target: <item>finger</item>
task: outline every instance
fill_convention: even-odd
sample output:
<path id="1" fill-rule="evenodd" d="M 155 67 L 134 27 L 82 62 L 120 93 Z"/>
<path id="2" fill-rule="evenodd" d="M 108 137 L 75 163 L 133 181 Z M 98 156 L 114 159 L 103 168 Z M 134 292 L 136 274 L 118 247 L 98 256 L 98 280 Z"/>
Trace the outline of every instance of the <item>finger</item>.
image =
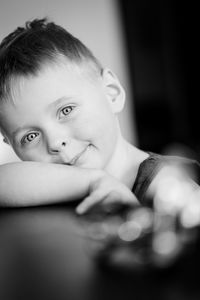
<path id="1" fill-rule="evenodd" d="M 87 197 L 77 206 L 76 211 L 78 214 L 82 214 L 89 210 L 92 206 L 96 205 L 98 202 L 102 201 L 102 197 L 101 199 L 97 194 L 93 193 L 94 194 L 90 195 Z"/>
<path id="2" fill-rule="evenodd" d="M 122 203 L 127 204 L 133 206 L 138 205 L 140 204 L 138 200 L 134 194 L 130 191 L 128 191 L 126 196 L 124 195 L 121 200 Z"/>
<path id="3" fill-rule="evenodd" d="M 127 192 L 123 194 L 116 191 L 113 191 L 103 197 L 102 194 L 98 193 L 94 193 L 85 198 L 78 206 L 76 209 L 76 211 L 78 214 L 82 214 L 91 209 L 92 207 L 101 202 L 101 203 L 105 205 L 122 204 L 127 204 L 132 206 L 139 205 L 139 203 L 137 199 L 133 193 L 131 191 L 127 190 Z"/>
<path id="4" fill-rule="evenodd" d="M 127 191 L 123 193 L 118 193 L 120 192 L 114 191 L 110 192 L 105 198 L 103 202 L 103 204 L 116 204 L 127 205 L 134 206 L 139 204 L 139 203 L 136 197 L 132 192 L 127 189 Z"/>

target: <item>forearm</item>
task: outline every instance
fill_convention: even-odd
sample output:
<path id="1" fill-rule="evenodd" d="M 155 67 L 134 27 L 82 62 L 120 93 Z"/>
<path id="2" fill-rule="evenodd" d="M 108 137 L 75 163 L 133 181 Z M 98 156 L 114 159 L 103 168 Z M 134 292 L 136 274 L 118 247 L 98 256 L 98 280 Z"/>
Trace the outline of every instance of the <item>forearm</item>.
<path id="1" fill-rule="evenodd" d="M 89 186 L 92 180 L 95 180 L 95 176 L 99 176 L 100 171 L 72 167 L 64 165 L 33 162 L 19 162 L 15 163 L 11 163 L 0 166 L 0 206 L 28 206 L 45 204 L 73 200 L 85 197 L 88 193 Z"/>

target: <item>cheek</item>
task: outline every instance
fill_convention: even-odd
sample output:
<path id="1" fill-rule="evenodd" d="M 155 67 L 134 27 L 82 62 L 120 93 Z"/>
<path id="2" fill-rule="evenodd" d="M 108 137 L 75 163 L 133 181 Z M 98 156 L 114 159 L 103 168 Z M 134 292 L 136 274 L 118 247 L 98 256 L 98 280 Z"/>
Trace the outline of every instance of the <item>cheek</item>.
<path id="1" fill-rule="evenodd" d="M 36 155 L 32 154 L 32 156 L 29 152 L 25 151 L 22 149 L 14 148 L 14 150 L 18 157 L 23 161 L 32 161 L 34 160 L 34 156 Z"/>
<path id="2" fill-rule="evenodd" d="M 116 132 L 116 121 L 114 117 L 114 115 L 112 115 L 107 112 L 108 113 L 102 114 L 87 114 L 87 117 L 80 119 L 74 128 L 74 137 L 78 139 L 88 140 L 92 142 L 93 141 L 104 143 L 110 143 L 114 138 L 115 140 Z"/>
<path id="3" fill-rule="evenodd" d="M 45 147 L 41 145 L 40 147 L 30 148 L 17 147 L 17 145 L 14 150 L 18 157 L 23 161 L 46 161 L 47 159 L 47 154 L 45 150 Z"/>

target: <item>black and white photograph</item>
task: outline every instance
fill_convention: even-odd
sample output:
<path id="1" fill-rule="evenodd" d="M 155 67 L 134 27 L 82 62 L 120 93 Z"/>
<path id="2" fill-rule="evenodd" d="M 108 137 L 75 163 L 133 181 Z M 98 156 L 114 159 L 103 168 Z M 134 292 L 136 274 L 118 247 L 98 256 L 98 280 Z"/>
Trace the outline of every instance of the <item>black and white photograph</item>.
<path id="1" fill-rule="evenodd" d="M 199 107 L 196 85 L 197 69 L 197 4 L 168 0 L 56 0 L 1 0 L 0 5 L 0 300 L 199 300 L 200 240 L 200 140 L 198 131 Z"/>

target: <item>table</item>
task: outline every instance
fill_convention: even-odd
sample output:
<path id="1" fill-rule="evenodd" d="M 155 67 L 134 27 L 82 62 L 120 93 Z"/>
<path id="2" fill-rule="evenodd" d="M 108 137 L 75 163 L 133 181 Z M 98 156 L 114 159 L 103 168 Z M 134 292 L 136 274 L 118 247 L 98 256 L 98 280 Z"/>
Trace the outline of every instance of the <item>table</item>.
<path id="1" fill-rule="evenodd" d="M 0 300 L 62 300 L 66 299 L 73 300 L 123 299 L 148 300 L 200 300 L 199 268 L 200 262 L 198 253 L 200 248 L 198 242 L 190 254 L 168 269 L 151 272 L 133 272 L 99 267 L 93 258 L 89 249 L 88 240 L 83 233 L 82 224 L 74 211 L 74 205 L 62 204 L 64 205 L 56 205 L 30 208 L 0 209 Z"/>

